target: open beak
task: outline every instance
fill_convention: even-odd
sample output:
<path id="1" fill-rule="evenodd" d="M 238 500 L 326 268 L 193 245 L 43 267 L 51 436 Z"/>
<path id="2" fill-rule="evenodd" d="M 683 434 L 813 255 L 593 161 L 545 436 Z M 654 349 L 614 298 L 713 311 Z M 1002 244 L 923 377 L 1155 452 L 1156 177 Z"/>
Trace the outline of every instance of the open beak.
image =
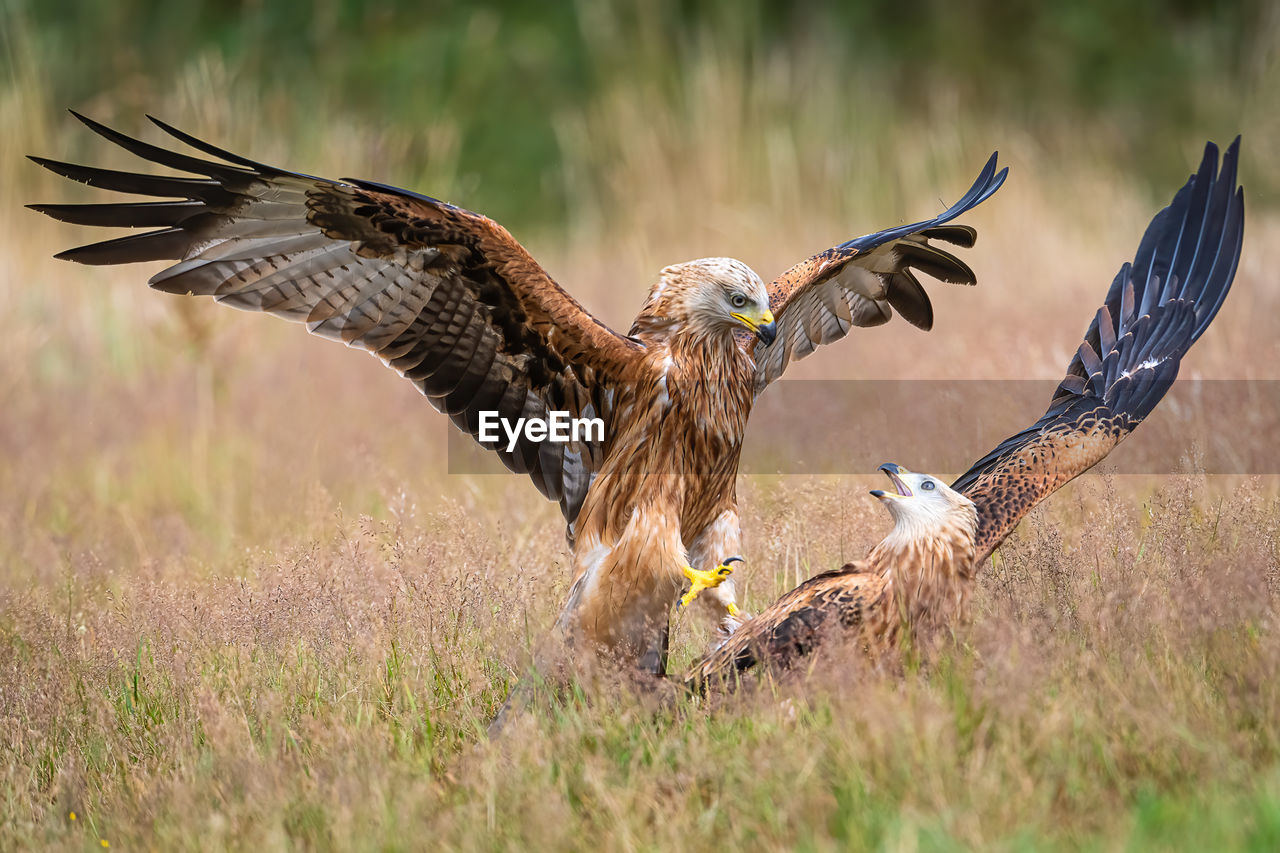
<path id="1" fill-rule="evenodd" d="M 767 346 L 773 343 L 777 336 L 777 325 L 774 317 L 770 309 L 765 309 L 758 317 L 754 318 L 736 312 L 731 315 L 746 327 L 755 333 L 758 339 Z"/>
<path id="2" fill-rule="evenodd" d="M 870 495 L 882 500 L 896 500 L 912 496 L 911 490 L 901 478 L 903 474 L 910 473 L 905 467 L 892 463 L 885 463 L 878 468 L 888 476 L 894 487 L 895 492 L 887 492 L 883 490 L 871 490 Z"/>

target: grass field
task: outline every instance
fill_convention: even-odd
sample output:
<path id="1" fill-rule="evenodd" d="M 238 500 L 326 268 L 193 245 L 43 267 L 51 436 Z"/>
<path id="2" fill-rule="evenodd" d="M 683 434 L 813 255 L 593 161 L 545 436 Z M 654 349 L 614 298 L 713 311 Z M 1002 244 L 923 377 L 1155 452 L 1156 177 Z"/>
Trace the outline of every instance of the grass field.
<path id="1" fill-rule="evenodd" d="M 6 341 L 0 364 L 0 849 L 712 849 L 1277 849 L 1280 829 L 1280 478 L 1197 474 L 1191 445 L 1187 474 L 1087 475 L 1030 516 L 979 577 L 973 616 L 938 653 L 882 673 L 850 660 L 723 699 L 653 704 L 617 694 L 543 706 L 495 744 L 483 730 L 556 614 L 570 582 L 559 514 L 519 478 L 447 475 L 445 424 L 407 384 L 371 360 L 271 319 L 148 292 L 149 269 L 80 269 L 49 258 L 86 235 L 21 209 L 21 203 L 86 198 L 18 157 L 24 152 L 124 166 L 60 110 L 66 90 L 28 41 L 10 38 L 0 106 L 0 309 Z M 383 132 L 353 105 L 314 99 L 292 107 L 214 53 L 105 97 L 87 92 L 71 105 L 145 136 L 144 109 L 245 154 L 307 172 L 394 181 L 462 203 L 487 198 L 558 280 L 614 326 L 625 326 L 659 266 L 700 255 L 735 254 L 769 277 L 802 257 L 851 236 L 929 214 L 962 192 L 992 148 L 1012 170 L 1007 187 L 965 221 L 979 227 L 975 290 L 928 284 L 939 321 L 929 335 L 898 322 L 854 336 L 793 369 L 802 378 L 1043 379 L 1046 400 L 1117 267 L 1131 256 L 1147 220 L 1185 179 L 1208 135 L 1223 143 L 1243 130 L 1248 219 L 1243 260 L 1228 304 L 1183 365 L 1183 378 L 1280 380 L 1280 214 L 1276 88 L 1206 84 L 1199 98 L 1237 97 L 1231 125 L 1204 118 L 1136 141 L 1113 115 L 1020 121 L 1016 108 L 974 118 L 966 89 L 934 90 L 925 107 L 834 109 L 851 85 L 823 74 L 822 54 L 754 55 L 748 67 L 708 42 L 673 85 L 611 76 L 547 125 L 560 164 L 538 178 L 558 201 L 544 221 L 528 195 L 508 201 L 460 151 L 468 134 L 457 104 Z M 743 477 L 747 564 L 739 575 L 748 608 L 758 608 L 806 576 L 863 554 L 889 527 L 864 475 Z M 1216 412 L 1215 429 L 1242 448 L 1272 446 L 1275 411 Z M 855 410 L 831 418 L 854 471 L 871 469 L 883 456 Z M 708 627 L 682 617 L 672 649 L 677 669 L 707 645 Z M 1126 171 L 1148 146 L 1150 175 Z M 1274 55 L 1253 80 L 1280 80 Z"/>

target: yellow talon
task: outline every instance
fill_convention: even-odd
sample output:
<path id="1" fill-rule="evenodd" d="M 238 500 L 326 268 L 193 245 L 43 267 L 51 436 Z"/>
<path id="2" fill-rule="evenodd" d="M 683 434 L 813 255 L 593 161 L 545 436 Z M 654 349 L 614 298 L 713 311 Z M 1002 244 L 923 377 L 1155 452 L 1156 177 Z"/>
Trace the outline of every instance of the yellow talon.
<path id="1" fill-rule="evenodd" d="M 713 570 L 707 571 L 700 571 L 688 566 L 682 567 L 682 572 L 691 582 L 690 589 L 679 599 L 678 608 L 686 607 L 704 590 L 714 588 L 723 583 L 734 572 L 733 563 L 744 561 L 742 557 L 735 556 L 727 559 Z M 730 606 L 730 614 L 736 612 L 736 607 Z"/>

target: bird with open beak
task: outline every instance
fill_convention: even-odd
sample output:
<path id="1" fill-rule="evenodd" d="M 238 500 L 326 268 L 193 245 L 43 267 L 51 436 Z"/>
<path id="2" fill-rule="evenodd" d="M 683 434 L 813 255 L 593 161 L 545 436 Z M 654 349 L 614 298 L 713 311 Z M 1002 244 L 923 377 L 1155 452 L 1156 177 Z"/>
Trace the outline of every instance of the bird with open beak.
<path id="1" fill-rule="evenodd" d="M 893 487 L 869 492 L 887 508 L 894 522 L 893 530 L 861 560 L 815 576 L 780 598 L 703 659 L 687 676 L 687 683 L 697 688 L 713 678 L 725 678 L 764 659 L 783 667 L 809 653 L 831 633 L 848 633 L 872 652 L 895 647 L 905 632 L 929 631 L 963 617 L 974 575 L 978 518 L 974 503 L 933 475 L 912 472 L 902 466 L 887 462 L 880 466 Z"/>

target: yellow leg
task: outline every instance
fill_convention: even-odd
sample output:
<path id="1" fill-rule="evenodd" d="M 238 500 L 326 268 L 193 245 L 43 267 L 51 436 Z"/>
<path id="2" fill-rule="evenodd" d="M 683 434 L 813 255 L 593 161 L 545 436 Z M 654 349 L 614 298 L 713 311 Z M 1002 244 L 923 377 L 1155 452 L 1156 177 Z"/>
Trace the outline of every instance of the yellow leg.
<path id="1" fill-rule="evenodd" d="M 683 574 L 691 581 L 690 589 L 680 598 L 677 607 L 682 608 L 687 606 L 704 590 L 717 587 L 722 583 L 733 573 L 734 569 L 732 563 L 745 561 L 740 555 L 726 559 L 714 569 L 709 571 L 700 571 L 687 566 L 682 569 Z M 736 607 L 730 605 L 730 613 L 735 614 Z"/>

